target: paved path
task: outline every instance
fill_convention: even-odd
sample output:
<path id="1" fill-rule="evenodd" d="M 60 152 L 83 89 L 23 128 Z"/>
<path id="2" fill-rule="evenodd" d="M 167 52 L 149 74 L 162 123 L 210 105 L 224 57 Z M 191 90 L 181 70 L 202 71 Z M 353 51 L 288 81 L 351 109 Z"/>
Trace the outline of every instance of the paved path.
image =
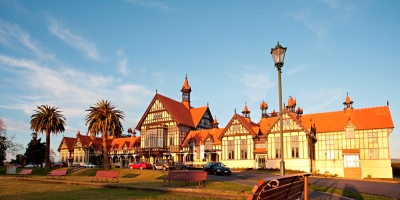
<path id="1" fill-rule="evenodd" d="M 377 195 L 391 197 L 400 199 L 400 183 L 389 182 L 385 182 L 362 180 L 352 180 L 340 178 L 309 177 L 309 183 L 328 187 L 332 187 L 337 188 L 343 190 L 352 191 L 361 193 Z M 238 183 L 241 184 L 252 186 L 256 185 L 257 181 L 263 178 L 278 176 L 275 174 L 267 174 L 263 172 L 249 171 L 243 171 L 241 172 L 235 172 L 230 176 L 214 176 L 210 175 L 210 178 Z M 336 195 L 328 193 L 309 190 L 309 199 L 312 200 L 320 199 L 325 200 L 325 199 L 334 200 L 347 200 L 351 198 L 343 197 Z"/>

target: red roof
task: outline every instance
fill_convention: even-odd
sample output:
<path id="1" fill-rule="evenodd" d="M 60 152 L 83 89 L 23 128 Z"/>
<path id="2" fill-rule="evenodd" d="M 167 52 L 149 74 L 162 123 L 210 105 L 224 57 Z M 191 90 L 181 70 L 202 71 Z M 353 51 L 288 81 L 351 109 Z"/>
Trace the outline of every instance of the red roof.
<path id="1" fill-rule="evenodd" d="M 306 114 L 302 116 L 302 124 L 307 128 L 308 128 L 315 124 L 317 133 L 322 132 L 341 131 L 345 129 L 346 125 L 350 122 L 356 127 L 356 130 L 378 129 L 383 128 L 394 128 L 394 126 L 389 108 L 388 106 L 383 106 L 379 107 L 366 108 L 356 109 L 347 108 L 351 110 L 350 114 L 346 114 L 346 110 L 331 112 L 320 113 L 310 114 Z"/>

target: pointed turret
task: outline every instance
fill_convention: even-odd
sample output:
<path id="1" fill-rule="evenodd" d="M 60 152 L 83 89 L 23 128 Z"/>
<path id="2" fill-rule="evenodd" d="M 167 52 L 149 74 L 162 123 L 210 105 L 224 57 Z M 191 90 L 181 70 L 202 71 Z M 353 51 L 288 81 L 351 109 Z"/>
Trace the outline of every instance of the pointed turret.
<path id="1" fill-rule="evenodd" d="M 349 96 L 347 92 L 347 94 L 345 102 L 343 102 L 345 113 L 349 115 L 353 113 L 352 110 L 353 112 L 353 105 L 352 107 L 353 101 L 352 102 Z"/>
<path id="2" fill-rule="evenodd" d="M 191 87 L 189 85 L 187 77 L 187 73 L 181 90 L 182 94 L 182 103 L 189 109 L 191 108 L 190 103 L 190 99 Z"/>
<path id="3" fill-rule="evenodd" d="M 287 104 L 286 108 L 289 112 L 293 112 L 294 114 L 296 105 L 296 100 L 291 96 L 289 96 L 288 104 Z"/>
<path id="4" fill-rule="evenodd" d="M 248 109 L 246 101 L 245 104 L 244 108 L 242 112 L 242 116 L 248 120 L 249 122 L 250 120 L 250 111 Z"/>
<path id="5" fill-rule="evenodd" d="M 265 101 L 262 101 L 262 103 L 260 105 L 261 112 L 262 116 L 262 118 L 267 118 L 269 117 L 267 113 L 268 105 L 269 104 L 265 103 Z"/>
<path id="6" fill-rule="evenodd" d="M 214 128 L 218 129 L 219 127 L 218 126 L 219 124 L 217 120 L 216 115 L 213 122 L 213 128 Z"/>

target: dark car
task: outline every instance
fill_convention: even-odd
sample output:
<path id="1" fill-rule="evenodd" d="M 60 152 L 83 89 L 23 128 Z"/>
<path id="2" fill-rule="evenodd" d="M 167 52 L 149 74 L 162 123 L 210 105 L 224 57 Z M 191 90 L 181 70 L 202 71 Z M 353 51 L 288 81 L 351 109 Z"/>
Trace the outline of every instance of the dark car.
<path id="1" fill-rule="evenodd" d="M 175 162 L 175 169 L 182 170 L 188 170 L 192 169 L 192 167 L 185 164 L 186 163 L 180 162 Z"/>
<path id="2" fill-rule="evenodd" d="M 139 161 L 138 162 L 132 163 L 129 164 L 129 168 L 132 169 L 151 169 L 154 167 L 151 164 Z"/>
<path id="3" fill-rule="evenodd" d="M 231 169 L 225 166 L 223 163 L 219 162 L 209 162 L 203 167 L 203 171 L 205 171 L 209 173 L 209 174 L 218 175 L 231 175 Z"/>

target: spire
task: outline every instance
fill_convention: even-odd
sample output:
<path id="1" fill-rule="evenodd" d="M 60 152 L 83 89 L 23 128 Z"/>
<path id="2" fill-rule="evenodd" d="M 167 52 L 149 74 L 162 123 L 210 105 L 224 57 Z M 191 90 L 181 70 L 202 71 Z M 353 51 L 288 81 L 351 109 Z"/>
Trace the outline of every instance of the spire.
<path id="1" fill-rule="evenodd" d="M 344 110 L 349 109 L 353 109 L 352 104 L 353 104 L 353 100 L 352 102 L 347 92 L 347 95 L 345 101 L 344 103 L 343 101 L 344 109 Z"/>
<path id="2" fill-rule="evenodd" d="M 289 98 L 288 103 L 286 107 L 289 112 L 293 112 L 294 114 L 295 110 L 296 104 L 296 99 L 295 99 L 291 96 L 289 96 Z"/>
<path id="3" fill-rule="evenodd" d="M 250 122 L 250 111 L 248 109 L 246 101 L 245 104 L 244 108 L 242 112 L 242 116 L 249 120 Z"/>
<path id="4" fill-rule="evenodd" d="M 215 117 L 213 123 L 213 128 L 218 128 L 219 123 L 218 122 L 216 116 Z"/>
<path id="5" fill-rule="evenodd" d="M 267 113 L 268 105 L 269 104 L 265 103 L 264 99 L 260 105 L 261 112 L 262 116 L 262 118 L 267 118 L 269 117 Z"/>
<path id="6" fill-rule="evenodd" d="M 191 87 L 190 87 L 188 82 L 187 73 L 181 90 L 182 94 L 182 103 L 189 109 L 191 108 L 190 103 L 190 99 Z"/>

